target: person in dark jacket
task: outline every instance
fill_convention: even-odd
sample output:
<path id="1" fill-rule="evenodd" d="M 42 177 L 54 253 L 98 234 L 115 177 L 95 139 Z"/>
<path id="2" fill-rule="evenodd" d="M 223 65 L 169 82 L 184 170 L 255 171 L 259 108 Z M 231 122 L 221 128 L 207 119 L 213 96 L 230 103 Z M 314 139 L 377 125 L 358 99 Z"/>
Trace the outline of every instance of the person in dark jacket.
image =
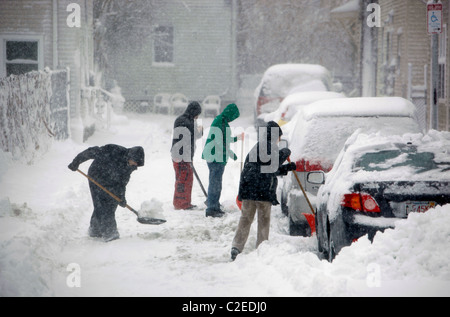
<path id="1" fill-rule="evenodd" d="M 197 127 L 196 120 L 202 111 L 200 104 L 194 101 L 189 103 L 184 113 L 175 120 L 171 152 L 173 164 L 175 172 L 175 187 L 173 201 L 174 208 L 177 210 L 187 210 L 195 208 L 197 206 L 191 204 L 191 199 L 193 180 L 193 174 L 192 165 L 195 148 L 195 141 L 202 136 L 202 127 Z"/>
<path id="2" fill-rule="evenodd" d="M 272 121 L 267 124 L 267 130 L 260 132 L 259 141 L 249 153 L 246 159 L 240 180 L 238 199 L 242 202 L 242 212 L 236 233 L 233 241 L 231 254 L 232 260 L 242 251 L 248 238 L 250 228 L 256 212 L 258 213 L 258 222 L 256 247 L 269 238 L 271 206 L 279 204 L 276 193 L 278 183 L 277 176 L 286 175 L 288 172 L 296 169 L 295 163 L 291 163 L 282 165 L 287 159 L 291 152 L 288 148 L 279 150 L 278 145 L 282 132 L 278 124 Z"/>
<path id="3" fill-rule="evenodd" d="M 89 183 L 94 209 L 90 222 L 89 233 L 90 237 L 97 237 L 101 238 L 105 241 L 111 241 L 119 238 L 119 234 L 115 218 L 115 213 L 117 206 L 126 207 L 127 204 L 125 199 L 126 187 L 130 179 L 131 173 L 139 167 L 144 166 L 145 156 L 143 148 L 138 146 L 128 149 L 118 145 L 111 144 L 100 147 L 91 147 L 77 155 L 68 167 L 73 171 L 77 171 L 80 164 L 88 160 L 93 160 L 93 161 L 88 171 L 88 175 L 116 196 L 121 199 L 120 203 L 95 184 L 89 181 Z"/>

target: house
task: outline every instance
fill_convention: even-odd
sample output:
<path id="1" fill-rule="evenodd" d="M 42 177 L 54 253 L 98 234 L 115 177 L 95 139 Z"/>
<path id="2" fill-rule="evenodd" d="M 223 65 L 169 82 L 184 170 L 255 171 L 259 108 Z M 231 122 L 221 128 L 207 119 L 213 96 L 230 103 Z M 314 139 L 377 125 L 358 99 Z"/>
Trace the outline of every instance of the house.
<path id="1" fill-rule="evenodd" d="M 62 0 L 43 0 L 39 1 L 27 0 L 1 0 L 0 5 L 0 79 L 12 74 L 19 75 L 30 71 L 48 69 L 53 70 L 66 69 L 70 72 L 69 89 L 68 115 L 72 120 L 72 134 L 78 132 L 74 130 L 87 130 L 92 123 L 86 110 L 82 108 L 82 90 L 90 86 L 90 77 L 94 69 L 93 14 L 93 6 L 92 1 Z M 81 123 L 81 127 L 75 126 Z"/>
<path id="2" fill-rule="evenodd" d="M 414 102 L 417 108 L 418 119 L 424 129 L 450 130 L 450 104 L 448 67 L 450 60 L 448 52 L 450 48 L 447 31 L 450 22 L 449 5 L 449 0 L 441 1 L 443 8 L 442 18 L 443 22 L 443 28 L 442 33 L 438 35 L 438 48 L 437 89 L 436 98 L 438 118 L 437 122 L 433 122 L 432 63 L 432 36 L 427 33 L 427 1 L 419 0 L 380 0 L 376 1 L 364 0 L 352 0 L 333 10 L 333 17 L 338 20 L 348 29 L 353 26 L 355 49 L 360 52 L 360 58 L 355 61 L 359 70 L 360 96 L 401 96 Z"/>
<path id="3" fill-rule="evenodd" d="M 110 65 L 108 73 L 108 80 L 116 80 L 126 101 L 126 107 L 133 109 L 143 102 L 153 103 L 153 99 L 156 95 L 161 93 L 173 95 L 180 93 L 186 96 L 190 100 L 202 101 L 206 96 L 213 95 L 221 96 L 222 105 L 235 101 L 237 89 L 236 42 L 236 0 L 155 0 L 153 4 L 152 12 L 148 12 L 148 19 L 141 22 L 140 30 L 145 30 L 139 44 L 125 45 L 121 43 L 107 52 Z"/>

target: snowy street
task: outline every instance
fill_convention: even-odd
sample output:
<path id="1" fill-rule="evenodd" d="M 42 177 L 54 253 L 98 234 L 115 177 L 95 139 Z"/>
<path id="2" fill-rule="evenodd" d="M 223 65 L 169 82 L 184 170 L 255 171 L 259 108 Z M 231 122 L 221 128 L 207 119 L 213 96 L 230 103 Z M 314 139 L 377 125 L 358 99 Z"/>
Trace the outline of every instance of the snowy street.
<path id="1" fill-rule="evenodd" d="M 228 213 L 222 218 L 205 218 L 204 194 L 194 178 L 193 202 L 199 209 L 190 211 L 175 211 L 172 204 L 175 178 L 170 153 L 172 128 L 175 117 L 160 115 L 135 115 L 115 117 L 110 131 L 98 131 L 84 144 L 79 144 L 70 139 L 63 142 L 54 142 L 50 151 L 32 165 L 12 161 L 7 153 L 0 152 L 0 296 L 94 296 L 241 297 L 354 296 L 450 296 L 450 205 L 435 208 L 424 214 L 412 214 L 408 220 L 399 220 L 395 229 L 376 236 L 373 245 L 365 238 L 342 250 L 333 263 L 318 258 L 316 237 L 291 237 L 288 233 L 288 219 L 282 214 L 279 206 L 272 208 L 270 239 L 255 250 L 256 228 L 254 223 L 245 249 L 234 262 L 230 262 L 230 249 L 240 214 L 235 202 L 239 182 L 241 142 L 236 143 L 233 148 L 239 159 L 235 162 L 229 162 L 226 168 L 221 201 Z M 82 175 L 69 170 L 67 166 L 78 153 L 91 146 L 108 144 L 109 142 L 127 147 L 144 146 L 146 157 L 145 166 L 134 172 L 128 185 L 126 196 L 128 204 L 138 211 L 145 200 L 162 205 L 161 215 L 168 221 L 160 226 L 143 225 L 137 222 L 134 213 L 119 206 L 116 215 L 120 239 L 108 243 L 89 237 L 87 231 L 93 207 L 87 181 Z M 208 169 L 205 161 L 200 159 L 201 147 L 212 119 L 201 120 L 205 130 L 204 138 L 198 141 L 194 164 L 206 190 L 208 183 Z M 243 117 L 229 124 L 237 131 L 249 131 L 253 117 Z M 87 172 L 91 160 L 80 166 L 80 170 Z M 245 156 L 252 144 L 251 140 L 245 143 Z"/>

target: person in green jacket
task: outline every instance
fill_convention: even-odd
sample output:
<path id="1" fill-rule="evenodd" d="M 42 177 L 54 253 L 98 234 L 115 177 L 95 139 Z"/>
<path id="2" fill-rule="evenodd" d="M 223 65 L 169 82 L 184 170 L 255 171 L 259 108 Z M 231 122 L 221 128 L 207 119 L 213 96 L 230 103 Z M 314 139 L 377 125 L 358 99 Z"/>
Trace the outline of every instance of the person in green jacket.
<path id="1" fill-rule="evenodd" d="M 238 118 L 240 114 L 238 107 L 234 104 L 229 104 L 213 121 L 209 133 L 202 155 L 202 158 L 207 161 L 209 172 L 209 180 L 206 217 L 222 217 L 224 214 L 220 207 L 220 199 L 222 188 L 222 180 L 225 167 L 229 158 L 237 161 L 237 157 L 235 153 L 231 151 L 230 144 L 236 142 L 242 138 L 240 137 L 232 137 L 229 122 L 231 122 Z"/>

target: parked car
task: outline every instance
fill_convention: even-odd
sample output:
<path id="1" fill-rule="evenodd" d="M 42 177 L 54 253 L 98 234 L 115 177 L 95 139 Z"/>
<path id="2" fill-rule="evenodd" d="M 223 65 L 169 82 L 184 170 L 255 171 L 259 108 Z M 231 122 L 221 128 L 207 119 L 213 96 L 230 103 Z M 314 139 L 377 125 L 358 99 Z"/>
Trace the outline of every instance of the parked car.
<path id="1" fill-rule="evenodd" d="M 315 91 L 333 91 L 335 86 L 333 84 L 330 72 L 324 67 L 320 65 L 310 64 L 279 64 L 272 66 L 266 70 L 258 86 L 255 91 L 256 102 L 255 109 L 255 125 L 258 126 L 264 125 L 264 119 L 261 115 L 275 111 L 283 100 L 290 94 L 298 92 Z"/>
<path id="2" fill-rule="evenodd" d="M 292 121 L 283 126 L 286 140 L 292 152 L 291 160 L 297 164 L 297 174 L 312 205 L 316 209 L 316 196 L 321 184 L 315 180 L 313 172 L 328 172 L 332 169 L 334 162 L 347 139 L 358 129 L 362 132 L 369 133 L 378 132 L 384 135 L 397 135 L 410 132 L 415 133 L 421 132 L 415 116 L 415 106 L 407 100 L 399 97 L 375 97 L 371 98 L 343 98 L 317 101 L 300 109 Z M 314 230 L 306 221 L 304 214 L 313 213 L 292 173 L 287 177 L 283 178 L 280 201 L 283 213 L 289 217 L 289 226 L 290 234 L 296 236 L 310 236 Z"/>
<path id="3" fill-rule="evenodd" d="M 317 234 L 319 249 L 330 262 L 343 247 L 351 245 L 352 241 L 366 235 L 372 241 L 377 231 L 383 231 L 387 228 L 394 228 L 397 220 L 407 218 L 409 214 L 416 212 L 424 212 L 436 206 L 450 204 L 450 133 L 431 131 L 427 134 L 406 134 L 402 136 L 388 136 L 356 134 L 349 139 L 340 154 L 333 168 L 326 177 L 326 181 L 318 193 L 316 221 Z"/>
<path id="4" fill-rule="evenodd" d="M 300 92 L 291 94 L 286 97 L 280 104 L 277 110 L 273 112 L 269 113 L 264 116 L 264 122 L 275 121 L 281 126 L 287 123 L 293 118 L 300 108 L 319 100 L 331 99 L 346 98 L 345 94 L 331 91 L 310 91 L 306 92 Z"/>

